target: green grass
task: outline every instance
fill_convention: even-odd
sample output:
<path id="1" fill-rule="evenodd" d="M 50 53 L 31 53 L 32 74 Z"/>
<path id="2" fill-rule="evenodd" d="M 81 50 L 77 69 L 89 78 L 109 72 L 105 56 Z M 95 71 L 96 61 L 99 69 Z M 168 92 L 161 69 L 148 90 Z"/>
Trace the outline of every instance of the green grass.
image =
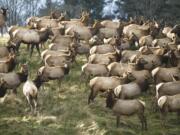
<path id="1" fill-rule="evenodd" d="M 81 72 L 81 66 L 83 65 L 85 57 L 81 56 L 77 57 L 78 64 L 73 64 L 69 75 L 64 78 L 62 85 L 60 89 L 58 87 L 57 81 L 51 81 L 45 84 L 43 89 L 40 90 L 38 98 L 39 100 L 39 112 L 37 116 L 33 116 L 28 113 L 29 107 L 22 93 L 22 85 L 18 90 L 18 94 L 16 98 L 8 101 L 0 105 L 0 135 L 180 135 L 180 120 L 177 119 L 176 114 L 169 114 L 167 118 L 167 124 L 165 129 L 161 125 L 161 121 L 159 116 L 159 112 L 153 112 L 151 107 L 152 101 L 152 96 L 147 94 L 143 94 L 139 99 L 145 100 L 147 104 L 146 114 L 148 123 L 148 131 L 141 132 L 140 123 L 136 116 L 128 117 L 122 117 L 120 127 L 116 129 L 116 120 L 111 111 L 105 107 L 105 99 L 98 96 L 95 101 L 96 102 L 89 105 L 87 103 L 87 99 L 89 92 L 89 88 L 79 79 Z M 30 78 L 34 78 L 38 68 L 43 65 L 42 64 L 37 54 L 36 49 L 32 58 L 30 59 L 25 47 L 22 45 L 20 53 L 17 57 L 19 62 L 22 63 L 28 61 L 30 70 Z M 0 43 L 7 41 L 5 39 L 1 39 Z"/>

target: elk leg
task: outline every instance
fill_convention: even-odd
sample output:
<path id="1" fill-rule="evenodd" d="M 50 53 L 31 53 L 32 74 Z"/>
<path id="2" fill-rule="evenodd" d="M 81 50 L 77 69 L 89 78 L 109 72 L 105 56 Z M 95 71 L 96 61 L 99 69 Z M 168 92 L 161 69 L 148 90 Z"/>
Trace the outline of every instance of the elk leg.
<path id="1" fill-rule="evenodd" d="M 94 98 L 97 96 L 98 92 L 93 90 L 92 88 L 91 91 L 91 92 L 88 99 L 88 103 L 89 105 L 91 101 L 94 101 Z"/>
<path id="2" fill-rule="evenodd" d="M 117 116 L 116 119 L 116 125 L 118 129 L 120 122 L 120 116 Z"/>
<path id="3" fill-rule="evenodd" d="M 27 51 L 29 51 L 29 46 L 31 46 L 27 44 Z"/>
<path id="4" fill-rule="evenodd" d="M 166 125 L 166 114 L 167 114 L 165 110 L 161 110 L 160 119 L 161 117 L 161 124 L 164 128 Z"/>
<path id="5" fill-rule="evenodd" d="M 3 27 L 1 27 L 1 37 L 3 37 Z"/>
<path id="6" fill-rule="evenodd" d="M 177 119 L 180 120 L 180 111 L 178 111 L 177 114 Z M 180 121 L 178 121 L 178 125 L 179 123 Z"/>
<path id="7" fill-rule="evenodd" d="M 19 41 L 16 45 L 16 52 L 19 53 L 20 42 Z"/>
<path id="8" fill-rule="evenodd" d="M 59 89 L 60 92 L 61 84 L 61 80 L 59 78 L 57 82 L 58 83 Z"/>
<path id="9" fill-rule="evenodd" d="M 33 108 L 32 97 L 28 96 L 26 96 L 28 103 L 30 105 L 30 109 L 32 113 L 33 112 Z"/>
<path id="10" fill-rule="evenodd" d="M 39 56 L 41 56 L 39 45 L 40 44 L 36 44 L 36 48 L 38 52 Z"/>
<path id="11" fill-rule="evenodd" d="M 84 81 L 82 80 L 85 79 L 85 73 L 83 72 L 81 72 L 80 79 L 80 81 Z"/>
<path id="12" fill-rule="evenodd" d="M 8 32 L 7 22 L 6 24 L 5 22 L 5 31 Z"/>
<path id="13" fill-rule="evenodd" d="M 37 101 L 37 95 L 35 96 L 33 102 L 34 100 L 34 106 L 35 108 L 34 113 L 36 113 L 38 104 Z"/>
<path id="14" fill-rule="evenodd" d="M 31 58 L 33 51 L 34 47 L 34 43 L 33 45 L 32 43 L 30 52 L 30 56 Z"/>
<path id="15" fill-rule="evenodd" d="M 152 110 L 153 112 L 157 112 L 158 110 L 157 99 L 158 98 L 154 97 L 152 99 L 152 105 L 151 103 Z"/>
<path id="16" fill-rule="evenodd" d="M 93 95 L 93 91 L 92 88 L 88 99 L 88 103 L 89 105 L 92 100 Z"/>
<path id="17" fill-rule="evenodd" d="M 142 116 L 144 125 L 144 129 L 147 130 L 147 121 L 145 115 L 144 117 L 144 113 Z"/>
<path id="18" fill-rule="evenodd" d="M 140 121 L 142 126 L 142 130 L 144 130 L 144 118 L 143 114 L 139 113 L 141 114 L 138 114 L 138 117 Z"/>

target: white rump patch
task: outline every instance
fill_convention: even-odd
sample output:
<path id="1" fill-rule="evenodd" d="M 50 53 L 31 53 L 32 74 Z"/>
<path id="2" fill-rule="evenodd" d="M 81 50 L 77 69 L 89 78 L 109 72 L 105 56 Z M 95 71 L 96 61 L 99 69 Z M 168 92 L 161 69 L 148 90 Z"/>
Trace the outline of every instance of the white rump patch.
<path id="1" fill-rule="evenodd" d="M 38 70 L 42 75 L 44 68 L 45 70 L 45 66 L 44 66 L 42 67 Z"/>
<path id="2" fill-rule="evenodd" d="M 155 47 L 158 41 L 157 39 L 156 39 L 152 41 L 152 46 Z"/>
<path id="3" fill-rule="evenodd" d="M 160 84 L 156 85 L 156 97 L 158 100 L 159 96 L 159 90 L 163 85 L 165 83 L 158 83 Z"/>
<path id="4" fill-rule="evenodd" d="M 44 50 L 41 54 L 41 58 L 43 59 L 45 54 L 49 51 L 48 50 Z"/>
<path id="5" fill-rule="evenodd" d="M 19 31 L 19 29 L 16 29 L 12 34 L 14 38 L 15 36 Z"/>
<path id="6" fill-rule="evenodd" d="M 97 46 L 95 46 L 91 48 L 90 51 L 90 55 L 94 54 L 96 52 L 97 48 Z"/>
<path id="7" fill-rule="evenodd" d="M 114 90 L 114 93 L 118 98 L 122 90 L 122 85 L 117 86 Z"/>
<path id="8" fill-rule="evenodd" d="M 82 72 L 84 72 L 84 68 L 89 64 L 87 63 L 83 65 L 81 69 L 82 69 Z"/>
<path id="9" fill-rule="evenodd" d="M 139 48 L 139 51 L 142 52 L 144 48 L 144 46 L 143 46 Z"/>
<path id="10" fill-rule="evenodd" d="M 137 55 L 135 54 L 130 57 L 130 62 L 133 62 L 134 63 L 137 57 Z"/>
<path id="11" fill-rule="evenodd" d="M 69 33 L 72 29 L 73 31 L 73 27 L 70 27 L 65 30 L 65 35 L 69 35 Z"/>
<path id="12" fill-rule="evenodd" d="M 145 108 L 146 104 L 144 101 L 140 100 L 138 100 Z"/>
<path id="13" fill-rule="evenodd" d="M 160 69 L 158 66 L 157 68 L 153 69 L 152 72 L 152 77 L 156 77 L 155 76 Z"/>
<path id="14" fill-rule="evenodd" d="M 107 67 L 110 72 L 112 68 L 112 64 L 113 66 L 115 62 L 112 63 L 107 66 Z"/>
<path id="15" fill-rule="evenodd" d="M 52 44 L 49 44 L 49 49 L 53 49 L 52 48 L 54 45 L 54 43 L 50 43 Z"/>
<path id="16" fill-rule="evenodd" d="M 31 80 L 27 80 L 24 85 L 23 88 L 23 92 L 25 96 L 31 95 L 32 97 L 33 95 L 33 97 L 37 95 L 37 91 L 38 91 L 36 86 L 35 85 Z"/>
<path id="17" fill-rule="evenodd" d="M 103 40 L 104 44 L 109 44 L 109 42 L 113 39 L 111 38 L 107 38 L 109 39 L 104 38 Z"/>
<path id="18" fill-rule="evenodd" d="M 46 65 L 48 65 L 47 60 L 52 56 L 50 54 L 48 55 L 44 58 L 45 64 Z"/>
<path id="19" fill-rule="evenodd" d="M 162 109 L 163 106 L 167 100 L 167 96 L 163 96 L 159 98 L 158 102 L 158 106 Z"/>

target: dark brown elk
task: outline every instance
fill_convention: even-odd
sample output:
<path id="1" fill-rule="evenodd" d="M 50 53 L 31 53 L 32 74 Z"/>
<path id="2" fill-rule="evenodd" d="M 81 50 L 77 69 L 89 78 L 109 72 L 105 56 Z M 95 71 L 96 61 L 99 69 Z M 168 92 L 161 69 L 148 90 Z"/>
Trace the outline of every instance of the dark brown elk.
<path id="1" fill-rule="evenodd" d="M 1 36 L 3 36 L 3 28 L 4 26 L 7 27 L 6 25 L 7 17 L 7 13 L 8 9 L 6 8 L 1 7 L 0 12 L 0 26 L 1 32 Z"/>

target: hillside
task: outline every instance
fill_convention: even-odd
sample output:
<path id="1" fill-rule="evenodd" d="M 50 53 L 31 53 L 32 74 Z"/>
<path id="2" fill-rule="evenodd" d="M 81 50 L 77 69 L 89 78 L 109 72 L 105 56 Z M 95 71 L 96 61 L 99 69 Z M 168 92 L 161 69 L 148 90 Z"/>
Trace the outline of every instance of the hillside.
<path id="1" fill-rule="evenodd" d="M 159 112 L 153 112 L 152 107 L 152 101 L 153 95 L 150 95 L 150 93 L 145 93 L 139 98 L 145 100 L 147 108 L 145 113 L 147 117 L 148 127 L 148 131 L 141 131 L 139 119 L 135 116 L 129 117 L 121 117 L 120 127 L 116 129 L 116 119 L 113 115 L 110 110 L 105 107 L 105 99 L 99 96 L 97 97 L 95 102 L 90 105 L 87 104 L 87 99 L 90 92 L 88 86 L 86 86 L 85 82 L 80 80 L 81 67 L 86 61 L 85 56 L 77 56 L 77 64 L 75 63 L 73 64 L 69 75 L 64 78 L 60 90 L 57 81 L 51 81 L 45 84 L 40 90 L 38 98 L 39 102 L 38 115 L 34 116 L 29 114 L 29 107 L 23 94 L 22 93 L 22 87 L 23 86 L 19 87 L 17 97 L 8 96 L 4 103 L 0 103 L 0 135 L 137 135 L 141 134 L 148 135 L 180 135 L 180 119 L 178 120 L 176 114 L 169 114 L 167 118 L 167 123 L 166 127 L 162 127 Z M 30 72 L 30 78 L 34 78 L 38 68 L 42 65 L 41 61 L 38 56 L 36 49 L 32 58 L 29 58 L 28 52 L 26 50 L 26 46 L 22 45 L 21 47 L 20 54 L 17 58 L 20 64 L 28 61 Z M 2 45 L 8 39 L 0 38 L 0 44 Z M 18 65 L 16 69 L 18 71 Z"/>

